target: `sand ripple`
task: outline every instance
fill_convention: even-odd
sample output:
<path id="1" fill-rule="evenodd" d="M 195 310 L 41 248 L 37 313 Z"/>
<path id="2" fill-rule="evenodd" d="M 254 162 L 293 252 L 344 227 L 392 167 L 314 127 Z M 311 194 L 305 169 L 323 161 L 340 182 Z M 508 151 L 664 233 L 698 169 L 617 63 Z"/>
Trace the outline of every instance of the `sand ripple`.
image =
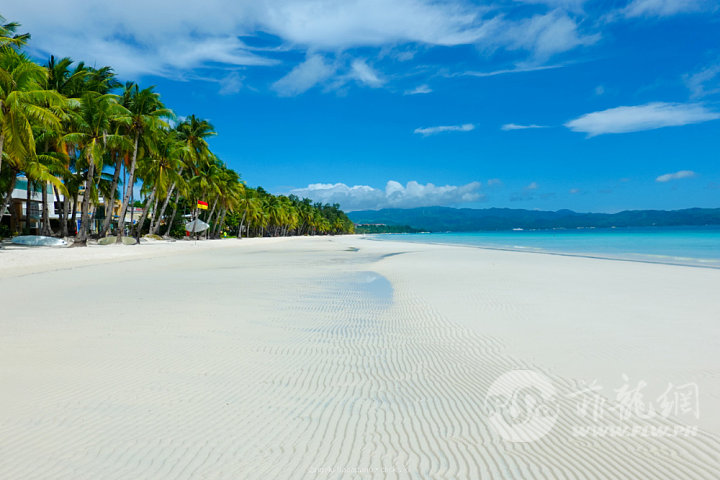
<path id="1" fill-rule="evenodd" d="M 282 258 L 241 255 L 227 251 L 223 255 L 202 253 L 194 259 L 163 259 L 42 274 L 12 284 L 19 300 L 32 283 L 38 288 L 55 288 L 68 295 L 81 285 L 94 308 L 109 304 L 121 310 L 56 313 L 59 304 L 18 309 L 0 321 L 3 332 L 0 379 L 5 387 L 0 404 L 0 479 L 110 479 L 467 478 L 718 478 L 720 442 L 705 432 L 688 438 L 591 438 L 572 435 L 578 424 L 571 412 L 576 403 L 563 395 L 578 388 L 572 381 L 549 376 L 558 390 L 558 419 L 550 433 L 530 443 L 508 443 L 490 426 L 485 398 L 494 381 L 509 370 L 539 368 L 504 355 L 501 343 L 451 322 L 409 290 L 393 290 L 391 283 L 371 269 L 376 258 L 353 252 L 332 253 L 333 267 L 287 271 Z M 129 282 L 124 300 L 113 295 L 114 283 L 82 279 L 119 279 Z M 299 265 L 316 260 L 318 252 L 304 252 Z M 621 418 L 609 420 L 615 425 L 624 425 Z M 506 307 L 489 303 L 486 310 Z"/>

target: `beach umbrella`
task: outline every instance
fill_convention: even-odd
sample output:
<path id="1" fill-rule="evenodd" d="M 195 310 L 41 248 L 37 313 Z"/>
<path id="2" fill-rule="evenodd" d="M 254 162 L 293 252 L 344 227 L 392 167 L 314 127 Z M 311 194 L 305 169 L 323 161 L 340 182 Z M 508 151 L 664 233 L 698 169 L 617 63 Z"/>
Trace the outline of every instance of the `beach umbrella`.
<path id="1" fill-rule="evenodd" d="M 185 224 L 185 230 L 192 233 L 196 233 L 204 231 L 209 228 L 209 224 L 206 223 L 198 219 L 197 219 Z"/>

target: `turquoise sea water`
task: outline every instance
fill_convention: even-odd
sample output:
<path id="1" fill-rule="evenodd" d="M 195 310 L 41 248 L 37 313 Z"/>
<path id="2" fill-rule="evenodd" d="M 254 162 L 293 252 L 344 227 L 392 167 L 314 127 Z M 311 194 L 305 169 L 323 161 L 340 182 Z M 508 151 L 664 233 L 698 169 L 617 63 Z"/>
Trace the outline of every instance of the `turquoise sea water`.
<path id="1" fill-rule="evenodd" d="M 459 233 L 398 234 L 382 234 L 371 236 L 379 240 L 396 240 L 427 243 L 458 244 L 487 248 L 596 257 L 662 263 L 677 264 L 720 268 L 720 226 L 710 227 L 657 227 L 576 229 L 556 230 L 535 230 Z"/>

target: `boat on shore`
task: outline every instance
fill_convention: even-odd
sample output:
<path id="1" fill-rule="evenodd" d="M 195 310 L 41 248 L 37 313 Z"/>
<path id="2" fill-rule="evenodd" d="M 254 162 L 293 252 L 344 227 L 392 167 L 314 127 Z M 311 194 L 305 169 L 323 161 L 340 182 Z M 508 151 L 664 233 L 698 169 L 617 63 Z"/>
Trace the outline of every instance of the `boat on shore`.
<path id="1" fill-rule="evenodd" d="M 52 237 L 35 235 L 24 235 L 11 238 L 11 243 L 15 245 L 32 246 L 57 247 L 64 247 L 68 245 L 64 239 Z"/>

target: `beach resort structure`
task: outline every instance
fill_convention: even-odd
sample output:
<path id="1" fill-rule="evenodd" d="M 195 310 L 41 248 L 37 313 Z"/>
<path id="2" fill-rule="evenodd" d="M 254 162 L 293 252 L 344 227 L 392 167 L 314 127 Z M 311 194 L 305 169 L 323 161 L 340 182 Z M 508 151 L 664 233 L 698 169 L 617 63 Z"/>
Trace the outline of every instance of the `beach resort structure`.
<path id="1" fill-rule="evenodd" d="M 44 193 L 40 184 L 31 182 L 28 190 L 28 180 L 24 177 L 19 177 L 16 182 L 9 205 L 2 214 L 0 221 L 0 226 L 9 229 L 9 233 L 14 234 L 26 233 L 33 234 L 41 234 L 43 219 L 43 204 L 47 204 L 48 218 L 51 229 L 55 231 L 59 230 L 59 224 L 66 197 L 53 186 L 47 183 Z M 100 195 L 95 209 L 91 211 L 90 232 L 97 232 L 105 218 L 106 200 Z M 71 231 L 80 226 L 80 214 L 83 197 L 83 189 L 81 188 L 77 199 L 68 206 L 68 217 L 72 224 Z M 127 208 L 125 219 L 125 224 L 135 224 L 142 214 L 143 208 Z M 116 199 L 112 207 L 112 214 L 115 221 L 119 218 L 121 203 Z"/>

